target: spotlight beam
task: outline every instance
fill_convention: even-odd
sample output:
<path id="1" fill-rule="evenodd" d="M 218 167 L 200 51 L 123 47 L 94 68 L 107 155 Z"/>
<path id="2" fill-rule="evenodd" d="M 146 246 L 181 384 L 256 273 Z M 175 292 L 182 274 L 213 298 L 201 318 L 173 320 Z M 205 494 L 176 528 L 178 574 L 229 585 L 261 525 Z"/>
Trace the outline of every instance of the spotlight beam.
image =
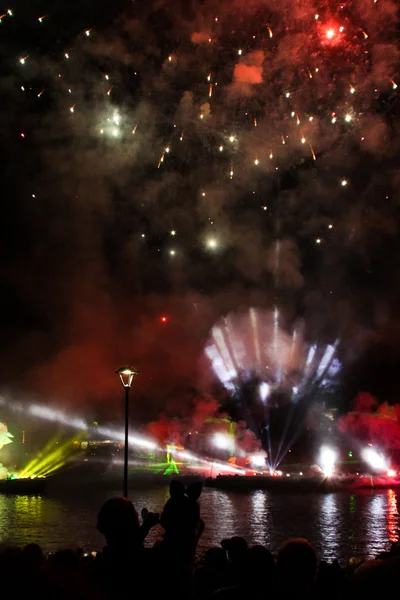
<path id="1" fill-rule="evenodd" d="M 5 406 L 16 412 L 23 412 L 35 417 L 59 423 L 77 430 L 86 434 L 96 434 L 106 438 L 112 438 L 119 441 L 123 441 L 123 431 L 109 427 L 92 427 L 81 418 L 74 416 L 70 417 L 60 410 L 36 404 L 27 405 L 17 401 L 7 402 L 4 396 L 0 395 L 0 406 Z M 20 472 L 20 476 L 26 477 L 40 473 L 52 473 L 66 463 L 65 456 L 61 457 L 60 448 L 49 457 L 52 447 L 56 442 L 54 436 L 39 453 L 36 457 L 29 462 Z M 184 451 L 175 453 L 184 460 L 191 460 L 210 468 L 217 466 L 223 471 L 239 474 L 245 474 L 247 469 L 221 462 L 217 463 Z M 167 448 L 159 445 L 153 441 L 142 436 L 135 434 L 129 436 L 129 445 L 139 448 L 166 452 Z M 76 438 L 76 434 L 72 439 L 64 444 L 62 448 L 72 447 L 72 443 Z"/>

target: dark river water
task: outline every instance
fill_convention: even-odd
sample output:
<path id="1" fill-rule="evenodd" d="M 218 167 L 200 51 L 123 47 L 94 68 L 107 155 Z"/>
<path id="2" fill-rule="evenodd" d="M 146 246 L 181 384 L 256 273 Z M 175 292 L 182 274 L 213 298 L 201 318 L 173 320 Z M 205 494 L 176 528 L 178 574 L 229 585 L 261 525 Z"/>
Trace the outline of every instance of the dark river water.
<path id="1" fill-rule="evenodd" d="M 390 490 L 350 494 L 346 493 L 328 494 L 278 494 L 265 491 L 241 492 L 229 492 L 206 488 L 201 497 L 202 516 L 207 526 L 200 544 L 200 550 L 218 544 L 223 538 L 235 535 L 243 536 L 250 544 L 259 543 L 264 544 L 275 552 L 283 541 L 291 537 L 306 537 L 316 548 L 321 559 L 330 560 L 334 558 L 346 560 L 352 556 L 372 557 L 389 548 L 391 541 L 397 541 L 400 523 L 398 513 L 400 493 Z M 37 542 L 47 551 L 53 551 L 61 547 L 83 547 L 89 551 L 102 549 L 103 540 L 96 530 L 96 514 L 103 501 L 119 493 L 100 491 L 79 493 L 75 491 L 49 492 L 41 497 L 0 495 L 0 542 L 21 545 L 31 542 Z M 159 487 L 154 489 L 131 491 L 130 496 L 139 512 L 144 505 L 154 511 L 160 511 L 168 496 L 168 488 Z M 160 534 L 154 531 L 153 537 Z"/>

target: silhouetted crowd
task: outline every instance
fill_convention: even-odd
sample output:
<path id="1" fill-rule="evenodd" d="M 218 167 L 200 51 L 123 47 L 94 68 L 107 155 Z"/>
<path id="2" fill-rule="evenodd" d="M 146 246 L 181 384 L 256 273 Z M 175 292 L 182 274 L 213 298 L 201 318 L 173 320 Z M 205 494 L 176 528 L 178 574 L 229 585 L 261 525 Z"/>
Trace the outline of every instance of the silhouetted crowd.
<path id="1" fill-rule="evenodd" d="M 46 557 L 38 545 L 30 544 L 23 548 L 5 547 L 0 552 L 1 597 L 12 600 L 16 598 L 86 600 L 106 600 L 126 598 L 205 600 L 268 599 L 275 600 L 364 599 L 391 596 L 400 591 L 400 545 L 393 544 L 390 552 L 379 555 L 376 559 L 363 561 L 353 560 L 343 568 L 336 561 L 331 564 L 318 560 L 315 550 L 306 539 L 292 539 L 283 544 L 275 556 L 263 545 L 249 546 L 243 538 L 233 537 L 222 541 L 220 546 L 208 549 L 200 561 L 196 556 L 196 547 L 206 525 L 201 520 L 199 499 L 203 486 L 198 482 L 185 488 L 178 480 L 170 484 L 170 497 L 160 515 L 143 510 L 140 519 L 132 503 L 124 498 L 114 498 L 107 501 L 99 511 L 97 527 L 106 540 L 105 548 L 99 553 L 84 554 L 82 550 L 60 550 Z M 150 548 L 144 544 L 150 530 L 159 523 L 164 532 L 161 540 Z"/>

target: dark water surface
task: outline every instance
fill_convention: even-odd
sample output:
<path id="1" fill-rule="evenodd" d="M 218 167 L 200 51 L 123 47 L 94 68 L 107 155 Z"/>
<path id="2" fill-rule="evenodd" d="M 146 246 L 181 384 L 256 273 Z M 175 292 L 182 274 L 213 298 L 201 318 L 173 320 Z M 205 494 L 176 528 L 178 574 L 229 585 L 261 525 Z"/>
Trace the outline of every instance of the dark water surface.
<path id="1" fill-rule="evenodd" d="M 250 543 L 263 543 L 275 552 L 282 542 L 291 537 L 305 536 L 316 548 L 321 558 L 328 560 L 335 558 L 346 560 L 352 556 L 372 557 L 389 548 L 391 541 L 397 540 L 400 523 L 398 510 L 400 493 L 390 490 L 350 494 L 346 493 L 328 494 L 280 494 L 264 491 L 242 492 L 229 492 L 206 488 L 201 496 L 202 516 L 206 523 L 206 529 L 200 544 L 200 550 L 219 543 L 224 537 L 236 535 L 242 536 Z M 37 542 L 47 551 L 53 551 L 61 547 L 83 547 L 89 551 L 102 549 L 103 540 L 96 530 L 96 517 L 98 509 L 107 498 L 121 494 L 96 490 L 91 493 L 71 491 L 49 492 L 41 497 L 0 495 L 0 542 L 21 545 L 31 542 Z M 160 511 L 168 496 L 167 486 L 151 489 L 131 490 L 130 496 L 138 511 L 145 506 L 154 511 Z M 159 534 L 154 531 L 153 538 Z"/>

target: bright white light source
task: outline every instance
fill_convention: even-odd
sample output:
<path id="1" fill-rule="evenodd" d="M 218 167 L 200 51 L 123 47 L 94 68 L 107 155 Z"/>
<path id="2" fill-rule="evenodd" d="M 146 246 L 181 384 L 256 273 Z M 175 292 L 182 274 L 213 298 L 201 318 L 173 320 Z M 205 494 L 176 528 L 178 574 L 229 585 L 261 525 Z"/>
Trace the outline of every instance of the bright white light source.
<path id="1" fill-rule="evenodd" d="M 213 442 L 214 446 L 218 448 L 218 449 L 227 450 L 231 449 L 233 446 L 233 442 L 232 437 L 226 434 L 220 433 L 216 433 L 213 437 Z"/>
<path id="2" fill-rule="evenodd" d="M 269 384 L 266 382 L 262 382 L 259 387 L 259 393 L 261 401 L 265 403 L 269 394 L 270 388 Z"/>
<path id="3" fill-rule="evenodd" d="M 252 455 L 250 459 L 252 466 L 257 467 L 265 467 L 266 465 L 266 460 L 264 455 L 260 454 Z"/>
<path id="4" fill-rule="evenodd" d="M 206 243 L 207 247 L 211 249 L 216 249 L 218 245 L 217 240 L 214 238 L 209 238 Z"/>
<path id="5" fill-rule="evenodd" d="M 384 456 L 372 448 L 367 446 L 362 452 L 362 457 L 369 466 L 375 470 L 382 471 L 387 470 L 387 462 Z"/>
<path id="6" fill-rule="evenodd" d="M 319 461 L 319 465 L 323 472 L 326 477 L 331 477 L 333 474 L 337 456 L 336 452 L 332 449 L 326 446 L 323 446 L 320 451 Z"/>

